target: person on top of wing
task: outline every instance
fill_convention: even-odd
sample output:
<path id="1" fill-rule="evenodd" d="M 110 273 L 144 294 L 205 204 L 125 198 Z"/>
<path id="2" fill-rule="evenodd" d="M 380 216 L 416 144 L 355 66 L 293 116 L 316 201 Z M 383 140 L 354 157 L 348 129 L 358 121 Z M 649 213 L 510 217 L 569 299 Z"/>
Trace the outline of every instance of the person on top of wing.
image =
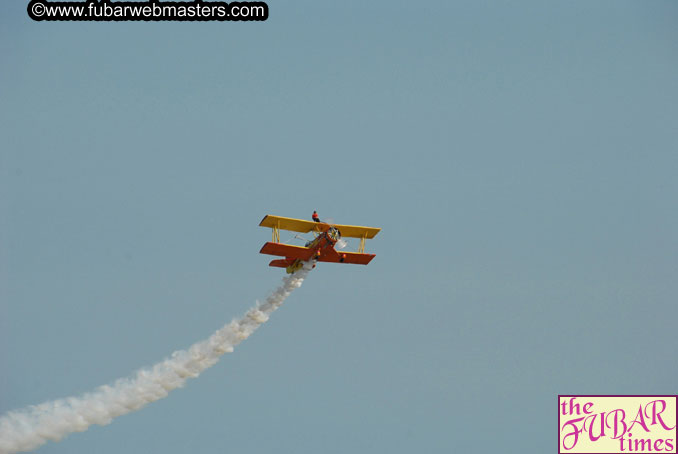
<path id="1" fill-rule="evenodd" d="M 312 218 L 314 222 L 320 222 L 319 216 L 315 210 L 314 211 L 312 215 Z"/>

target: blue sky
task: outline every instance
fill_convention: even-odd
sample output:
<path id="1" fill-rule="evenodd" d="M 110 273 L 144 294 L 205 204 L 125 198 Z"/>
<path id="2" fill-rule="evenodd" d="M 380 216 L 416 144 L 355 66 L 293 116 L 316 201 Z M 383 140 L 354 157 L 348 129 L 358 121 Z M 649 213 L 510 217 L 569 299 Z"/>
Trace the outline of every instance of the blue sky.
<path id="1" fill-rule="evenodd" d="M 92 390 L 200 341 L 278 286 L 282 274 L 257 252 L 271 233 L 257 225 L 266 213 L 307 219 L 314 209 L 338 223 L 378 226 L 384 230 L 366 247 L 378 256 L 368 267 L 320 265 L 263 328 L 201 377 L 141 411 L 41 448 L 39 452 L 329 452 L 544 452 L 554 449 L 558 394 L 676 394 L 675 331 L 678 258 L 677 171 L 678 68 L 675 2 L 439 2 L 270 2 L 270 19 L 259 23 L 35 23 L 27 17 L 24 1 L 0 5 L 0 310 L 0 412 Z"/>

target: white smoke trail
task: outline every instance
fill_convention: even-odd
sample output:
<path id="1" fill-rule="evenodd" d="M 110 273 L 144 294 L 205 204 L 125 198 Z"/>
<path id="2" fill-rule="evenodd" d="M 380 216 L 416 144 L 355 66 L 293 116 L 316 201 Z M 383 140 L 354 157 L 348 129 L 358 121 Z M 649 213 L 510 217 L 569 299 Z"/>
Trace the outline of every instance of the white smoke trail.
<path id="1" fill-rule="evenodd" d="M 170 358 L 149 368 L 138 371 L 135 376 L 117 380 L 114 384 L 102 386 L 94 391 L 80 396 L 52 401 L 10 412 L 0 418 L 0 454 L 8 454 L 35 449 L 49 440 L 56 441 L 71 433 L 84 431 L 92 424 L 106 425 L 119 416 L 138 410 L 147 404 L 166 397 L 171 390 L 183 386 L 187 379 L 197 377 L 201 372 L 215 364 L 224 353 L 232 352 L 234 347 L 247 338 L 262 324 L 267 321 L 271 313 L 279 307 L 294 289 L 299 287 L 312 267 L 307 263 L 304 268 L 283 279 L 283 283 L 262 303 L 258 303 L 241 318 L 234 320 L 217 331 L 207 340 L 194 344 L 187 350 L 174 352 Z"/>

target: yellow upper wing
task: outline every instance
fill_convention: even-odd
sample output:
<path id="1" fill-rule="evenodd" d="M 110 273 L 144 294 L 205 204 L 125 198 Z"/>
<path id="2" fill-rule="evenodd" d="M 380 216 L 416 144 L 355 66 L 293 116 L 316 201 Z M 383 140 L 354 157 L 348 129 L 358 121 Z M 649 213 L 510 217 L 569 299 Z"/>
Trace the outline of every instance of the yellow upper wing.
<path id="1" fill-rule="evenodd" d="M 340 231 L 342 237 L 363 238 L 371 239 L 378 234 L 381 229 L 377 228 L 369 227 L 332 224 L 335 227 Z"/>
<path id="2" fill-rule="evenodd" d="M 277 216 L 267 215 L 263 219 L 259 225 L 264 227 L 275 228 L 303 233 L 307 233 L 312 231 L 321 232 L 327 230 L 328 224 Z M 331 224 L 333 226 L 339 229 L 342 237 L 366 238 L 371 239 L 382 229 L 379 228 Z"/>

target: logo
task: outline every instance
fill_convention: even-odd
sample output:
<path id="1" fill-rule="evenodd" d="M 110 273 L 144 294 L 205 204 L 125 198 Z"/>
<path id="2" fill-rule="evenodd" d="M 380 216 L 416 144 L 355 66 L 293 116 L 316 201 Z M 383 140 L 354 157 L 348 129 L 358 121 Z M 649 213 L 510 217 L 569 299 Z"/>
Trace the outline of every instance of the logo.
<path id="1" fill-rule="evenodd" d="M 678 395 L 637 396 L 629 395 L 558 395 L 558 410 L 559 454 L 584 454 L 677 453 L 678 430 L 676 424 L 678 417 Z"/>

